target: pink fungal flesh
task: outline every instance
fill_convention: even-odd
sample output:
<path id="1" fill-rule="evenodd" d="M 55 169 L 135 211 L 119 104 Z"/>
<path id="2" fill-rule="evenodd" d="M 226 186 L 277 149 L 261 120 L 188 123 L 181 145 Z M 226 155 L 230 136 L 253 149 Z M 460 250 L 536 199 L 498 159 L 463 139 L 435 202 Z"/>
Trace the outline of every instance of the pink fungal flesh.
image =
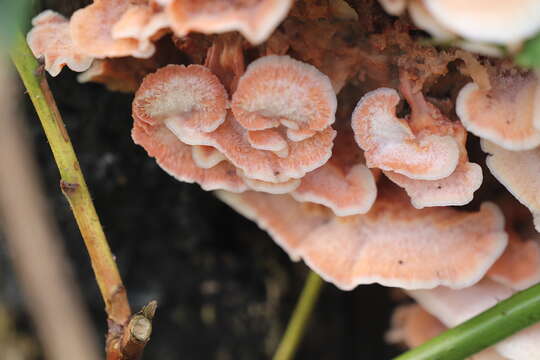
<path id="1" fill-rule="evenodd" d="M 68 20 L 61 15 L 51 10 L 46 10 L 37 16 L 32 20 L 33 28 L 27 35 L 27 42 L 35 57 L 38 58 L 43 57 L 45 62 L 45 68 L 51 76 L 57 76 L 66 64 L 73 71 L 81 72 L 87 70 L 92 64 L 93 58 L 79 51 L 74 45 L 70 33 Z"/>
<path id="2" fill-rule="evenodd" d="M 171 26 L 177 36 L 183 36 L 192 31 L 201 32 L 206 34 L 227 32 L 236 30 L 240 32 L 253 44 L 259 44 L 266 40 L 287 14 L 292 4 L 292 0 L 258 0 L 240 1 L 218 0 L 169 0 L 166 10 L 171 22 Z"/>
<path id="3" fill-rule="evenodd" d="M 249 65 L 245 73 L 240 79 L 237 90 L 233 95 L 232 104 L 232 110 L 238 122 L 248 130 L 262 130 L 283 125 L 294 130 L 322 131 L 328 127 L 334 122 L 337 102 L 330 80 L 313 66 L 293 59 L 287 56 L 272 56 L 261 57 Z"/>
<path id="4" fill-rule="evenodd" d="M 449 208 L 433 208 L 418 210 L 411 207 L 405 199 L 393 190 L 379 197 L 369 214 L 341 218 L 336 217 L 326 209 L 317 205 L 301 204 L 286 195 L 272 195 L 250 192 L 239 194 L 217 192 L 218 197 L 245 216 L 253 220 L 273 238 L 294 259 L 302 258 L 310 267 L 324 278 L 342 289 L 349 290 L 360 284 L 377 283 L 387 286 L 394 286 L 412 289 L 428 288 L 443 285 L 459 288 L 469 286 L 479 280 L 504 250 L 507 241 L 502 214 L 494 204 L 484 204 L 478 213 L 458 212 Z"/>
<path id="5" fill-rule="evenodd" d="M 470 83 L 461 89 L 456 102 L 456 112 L 467 130 L 482 138 L 489 140 L 509 150 L 526 150 L 534 148 L 540 145 L 540 131 L 534 127 L 536 101 L 535 96 L 538 86 L 538 80 L 533 73 L 523 75 L 519 74 L 503 75 L 490 78 L 491 89 L 482 90 L 474 83 Z"/>
<path id="6" fill-rule="evenodd" d="M 398 94 L 394 89 L 380 88 L 366 94 L 358 103 L 352 115 L 352 126 L 357 144 L 364 150 L 368 167 L 374 167 L 402 174 L 412 179 L 427 180 L 437 180 L 447 177 L 456 169 L 459 159 L 459 147 L 455 139 L 450 136 L 440 136 L 425 132 L 415 135 L 405 120 L 397 118 L 395 114 L 395 109 L 400 99 Z"/>

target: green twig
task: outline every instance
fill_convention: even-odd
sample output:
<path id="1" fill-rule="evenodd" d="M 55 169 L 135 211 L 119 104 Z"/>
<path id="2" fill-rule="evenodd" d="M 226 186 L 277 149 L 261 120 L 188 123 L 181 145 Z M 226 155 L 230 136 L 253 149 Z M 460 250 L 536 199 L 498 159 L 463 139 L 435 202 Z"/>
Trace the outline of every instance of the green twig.
<path id="1" fill-rule="evenodd" d="M 86 246 L 98 286 L 104 301 L 108 317 L 109 331 L 106 343 L 107 360 L 130 360 L 139 358 L 147 341 L 139 342 L 137 347 L 131 346 L 132 323 L 133 319 L 124 286 L 113 255 L 108 244 L 70 139 L 47 82 L 43 68 L 34 57 L 22 33 L 16 33 L 10 54 L 34 106 L 40 120 L 61 176 L 60 187 L 69 203 Z M 149 338 L 150 331 L 145 332 Z"/>
<path id="2" fill-rule="evenodd" d="M 324 282 L 318 275 L 311 271 L 310 272 L 306 280 L 306 281 L 299 300 L 287 327 L 286 331 L 272 360 L 288 360 L 292 359 L 303 336 L 308 320 L 317 300 Z"/>
<path id="3" fill-rule="evenodd" d="M 451 329 L 418 347 L 396 358 L 395 360 L 462 360 L 502 340 L 540 320 L 540 284 L 516 294 L 473 318 L 456 327 Z"/>

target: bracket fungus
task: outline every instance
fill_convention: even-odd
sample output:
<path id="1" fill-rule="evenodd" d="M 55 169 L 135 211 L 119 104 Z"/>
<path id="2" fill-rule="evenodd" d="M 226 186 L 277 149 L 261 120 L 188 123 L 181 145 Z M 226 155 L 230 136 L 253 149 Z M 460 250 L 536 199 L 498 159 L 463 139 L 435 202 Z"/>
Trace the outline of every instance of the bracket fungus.
<path id="1" fill-rule="evenodd" d="M 540 172 L 540 148 L 526 151 L 509 151 L 486 140 L 482 140 L 482 150 L 488 153 L 486 163 L 490 171 L 495 177 L 515 198 L 529 209 L 534 217 L 536 231 L 540 231 L 540 179 L 538 175 Z"/>
<path id="2" fill-rule="evenodd" d="M 217 76 L 207 67 L 200 65 L 169 65 L 146 77 L 136 94 L 133 104 L 133 117 L 137 128 L 157 127 L 169 132 L 167 139 L 172 136 L 187 149 L 192 145 L 196 150 L 190 151 L 191 161 L 196 165 L 201 163 L 201 169 L 214 169 L 210 165 L 220 163 L 220 167 L 227 166 L 235 170 L 230 177 L 255 190 L 273 193 L 285 193 L 295 190 L 300 184 L 300 178 L 326 163 L 331 155 L 335 132 L 330 126 L 334 120 L 336 105 L 335 95 L 328 79 L 314 68 L 287 57 L 268 56 L 254 62 L 256 71 L 248 71 L 238 79 L 238 87 L 232 97 L 232 111 L 228 110 L 229 96 L 225 87 Z M 295 89 L 301 99 L 291 113 L 280 112 L 281 107 L 273 104 L 280 101 L 278 94 L 285 88 Z M 244 128 L 238 118 L 256 116 L 260 112 L 269 122 L 277 121 L 276 126 L 269 129 L 254 131 Z M 286 127 L 280 125 L 283 121 L 299 130 L 305 129 L 295 124 L 305 124 L 316 123 L 310 129 L 310 136 L 292 140 L 287 135 Z M 183 170 L 179 163 L 175 169 L 167 169 L 181 179 Z M 280 74 L 292 69 L 294 76 L 280 78 Z M 317 101 L 320 109 L 313 109 L 311 101 Z M 210 159 L 201 152 L 201 146 L 205 147 Z M 161 166 L 160 154 L 153 152 Z M 279 69 L 279 74 L 274 73 L 276 64 Z M 235 181 L 234 191 L 240 190 Z M 278 78 L 281 82 L 276 88 L 275 83 Z M 210 66 L 215 67 L 219 66 L 210 61 Z M 135 141 L 146 147 L 145 142 Z M 266 87 L 260 85 L 257 81 L 262 81 Z"/>
<path id="3" fill-rule="evenodd" d="M 432 16 L 445 27 L 459 35 L 472 40 L 502 44 L 507 44 L 517 42 L 536 33 L 540 30 L 540 3 L 535 0 L 508 0 L 504 1 L 478 0 L 472 2 L 467 0 L 423 0 L 424 4 Z"/>
<path id="4" fill-rule="evenodd" d="M 396 90 L 383 88 L 368 93 L 359 102 L 352 115 L 352 125 L 358 145 L 365 151 L 368 166 L 381 168 L 389 179 L 406 190 L 411 199 L 413 206 L 420 208 L 432 206 L 463 205 L 471 202 L 474 192 L 481 186 L 483 176 L 480 166 L 469 162 L 465 147 L 466 133 L 462 126 L 445 118 L 437 108 L 426 100 L 420 91 L 415 91 L 406 76 L 401 75 L 402 91 L 411 109 L 411 113 L 407 120 L 396 118 L 395 109 L 399 101 L 399 96 Z"/>
<path id="5" fill-rule="evenodd" d="M 520 73 L 515 69 L 510 69 L 498 74 L 494 74 L 489 78 L 490 88 L 483 89 L 473 81 L 462 88 L 456 100 L 456 112 L 466 129 L 478 136 L 493 142 L 509 150 L 528 150 L 540 146 L 540 130 L 536 129 L 534 125 L 536 114 L 536 94 L 538 86 L 538 79 L 533 72 Z"/>
<path id="6" fill-rule="evenodd" d="M 420 210 L 413 209 L 396 189 L 386 188 L 367 214 L 340 218 L 324 207 L 299 203 L 287 195 L 270 195 L 252 192 L 237 194 L 221 191 L 217 193 L 218 197 L 240 213 L 256 222 L 264 230 L 295 260 L 302 259 L 315 271 L 341 289 L 349 290 L 360 284 L 378 283 L 387 286 L 393 286 L 411 289 L 432 288 L 442 284 L 456 289 L 469 286 L 480 279 L 503 251 L 507 242 L 503 217 L 495 204 L 484 204 L 478 213 L 465 213 L 446 208 L 432 208 Z M 439 258 L 444 254 L 445 260 Z"/>
<path id="7" fill-rule="evenodd" d="M 447 177 L 456 169 L 459 161 L 459 146 L 455 139 L 447 135 L 442 136 L 428 132 L 422 132 L 415 134 L 407 122 L 397 117 L 395 113 L 395 109 L 401 99 L 395 89 L 381 88 L 365 94 L 357 105 L 352 115 L 351 125 L 355 133 L 356 142 L 364 150 L 368 167 L 375 167 L 388 171 L 399 173 L 413 179 L 428 180 L 435 180 Z"/>
<path id="8" fill-rule="evenodd" d="M 237 30 L 249 41 L 253 44 L 258 44 L 266 40 L 287 14 L 292 4 L 292 0 L 261 0 L 239 1 L 207 0 L 172 0 L 167 2 L 166 10 L 172 28 L 178 36 L 182 36 L 191 31 L 196 31 L 208 34 L 213 33 L 222 33 Z"/>
<path id="9" fill-rule="evenodd" d="M 35 57 L 39 58 L 43 57 L 45 62 L 45 68 L 51 76 L 57 76 L 64 66 L 68 66 L 71 70 L 79 72 L 87 70 L 92 64 L 93 58 L 79 51 L 74 45 L 69 30 L 69 23 L 67 19 L 61 15 L 51 10 L 46 10 L 32 20 L 33 29 L 27 35 L 27 42 Z"/>

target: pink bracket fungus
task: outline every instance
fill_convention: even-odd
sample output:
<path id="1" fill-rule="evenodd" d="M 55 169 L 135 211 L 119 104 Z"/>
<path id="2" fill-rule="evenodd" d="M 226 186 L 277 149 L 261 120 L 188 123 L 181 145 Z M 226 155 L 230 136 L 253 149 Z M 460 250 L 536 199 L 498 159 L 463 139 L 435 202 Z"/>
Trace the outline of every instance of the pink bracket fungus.
<path id="1" fill-rule="evenodd" d="M 413 209 L 400 193 L 391 189 L 386 189 L 367 214 L 340 218 L 321 206 L 298 203 L 287 195 L 273 195 L 251 192 L 236 194 L 221 191 L 217 192 L 218 197 L 243 215 L 253 220 L 263 229 L 294 259 L 302 259 L 326 280 L 345 290 L 349 290 L 360 284 L 379 283 L 386 286 L 394 286 L 412 289 L 427 288 L 443 285 L 458 288 L 469 286 L 478 281 L 501 254 L 507 244 L 507 236 L 504 230 L 504 220 L 498 208 L 492 204 L 484 204 L 478 213 L 458 212 L 449 208 L 431 208 L 420 210 Z"/>
<path id="2" fill-rule="evenodd" d="M 464 128 L 458 122 L 452 122 L 442 115 L 439 109 L 427 101 L 420 90 L 415 90 L 409 75 L 405 72 L 400 77 L 401 81 L 400 88 L 411 108 L 410 123 L 416 132 L 423 131 L 429 131 L 441 135 L 447 135 L 452 136 L 459 146 L 459 162 L 452 174 L 447 177 L 436 180 L 428 180 L 412 179 L 404 175 L 390 171 L 384 171 L 385 175 L 392 181 L 405 189 L 414 207 L 419 208 L 431 206 L 464 205 L 472 201 L 474 192 L 482 185 L 483 177 L 481 167 L 477 164 L 468 162 L 468 157 L 465 145 L 467 134 Z"/>
<path id="3" fill-rule="evenodd" d="M 93 58 L 81 52 L 74 46 L 69 29 L 69 23 L 67 19 L 61 15 L 51 10 L 47 10 L 36 16 L 32 21 L 33 28 L 27 35 L 27 42 L 35 57 L 38 58 L 43 57 L 45 62 L 45 68 L 51 76 L 57 76 L 66 64 L 73 71 L 81 72 L 87 70 L 92 64 Z"/>
<path id="4" fill-rule="evenodd" d="M 366 94 L 358 103 L 352 115 L 352 127 L 355 133 L 356 142 L 364 150 L 368 167 L 374 167 L 402 174 L 412 179 L 435 180 L 447 177 L 455 171 L 459 161 L 459 145 L 453 137 L 435 135 L 429 132 L 414 133 L 407 122 L 396 117 L 395 109 L 400 100 L 398 93 L 394 89 L 380 88 Z"/>
<path id="5" fill-rule="evenodd" d="M 311 65 L 293 59 L 287 56 L 270 55 L 259 59 L 251 63 L 240 80 L 237 89 L 232 98 L 232 110 L 238 122 L 248 130 L 262 130 L 277 127 L 281 125 L 293 130 L 311 130 L 305 136 L 312 135 L 327 128 L 334 122 L 337 105 L 336 97 L 329 78 Z M 305 137 L 293 132 L 291 140 L 296 141 Z"/>
<path id="6" fill-rule="evenodd" d="M 152 31 L 159 32 L 164 24 L 156 25 L 152 23 L 147 29 L 137 31 L 138 27 L 152 20 L 145 11 L 139 11 L 149 6 L 145 0 L 132 1 L 128 0 L 96 0 L 91 4 L 73 13 L 70 23 L 70 31 L 75 46 L 86 54 L 97 58 L 131 56 L 142 58 L 148 58 L 154 53 L 155 47 L 148 39 L 153 36 Z M 138 37 L 122 37 L 128 34 L 132 34 Z M 118 23 L 117 31 L 113 35 L 113 30 Z"/>
<path id="7" fill-rule="evenodd" d="M 292 118 L 290 114 L 269 114 L 293 123 L 299 122 L 308 124 L 311 120 L 321 127 L 322 131 L 309 130 L 309 136 L 292 140 L 287 137 L 287 128 L 278 121 L 278 127 L 256 131 L 246 130 L 236 118 L 235 107 L 230 111 L 227 91 L 219 78 L 206 67 L 199 65 L 182 66 L 178 65 L 169 65 L 146 77 L 136 95 L 133 104 L 133 117 L 140 128 L 157 127 L 166 128 L 170 134 L 187 147 L 194 146 L 194 150 L 190 151 L 192 161 L 202 169 L 213 169 L 215 164 L 232 166 L 235 176 L 242 180 L 244 185 L 255 190 L 273 193 L 285 193 L 295 190 L 300 184 L 300 178 L 326 163 L 331 155 L 335 132 L 329 125 L 334 122 L 336 99 L 328 79 L 318 74 L 325 81 L 320 90 L 309 87 L 314 84 L 304 79 L 313 75 L 316 69 L 308 67 L 303 76 L 301 72 L 296 74 L 300 79 L 283 77 L 282 82 L 302 93 L 306 92 L 314 96 L 322 97 L 320 114 L 306 103 L 304 108 L 297 107 Z M 236 71 L 243 71 L 241 62 L 229 53 L 230 49 L 222 48 L 229 56 L 221 57 L 210 48 L 210 53 L 209 65 L 221 74 L 218 58 L 231 63 Z M 251 89 L 253 98 L 264 100 L 259 110 L 264 111 L 265 107 L 272 107 L 272 98 L 279 102 L 279 97 L 275 93 L 282 89 Z M 276 62 L 280 65 L 287 62 L 297 66 L 296 61 L 289 58 L 272 57 L 264 63 L 271 67 Z M 227 86 L 234 91 L 235 76 L 227 78 Z M 243 75 L 238 82 L 238 89 L 251 83 L 243 81 Z M 274 92 L 274 95 L 261 96 L 261 91 Z M 243 99 L 250 101 L 245 93 Z M 242 46 L 236 42 L 234 46 Z M 159 153 L 156 157 L 159 163 Z"/>
<path id="8" fill-rule="evenodd" d="M 540 176 L 540 148 L 526 151 L 509 151 L 486 140 L 482 140 L 482 150 L 488 153 L 486 163 L 490 171 L 500 183 L 504 185 L 509 192 L 532 212 L 535 222 L 535 228 L 540 232 Z"/>
<path id="9" fill-rule="evenodd" d="M 534 73 L 519 74 L 515 70 L 505 74 L 500 74 L 496 76 L 490 76 L 490 89 L 483 90 L 473 82 L 468 84 L 461 89 L 456 101 L 456 113 L 467 130 L 482 138 L 487 139 L 509 150 L 526 150 L 534 148 L 540 145 L 540 131 L 534 127 L 536 102 L 535 96 L 538 86 L 538 81 Z"/>
<path id="10" fill-rule="evenodd" d="M 266 40 L 287 14 L 292 4 L 292 0 L 260 0 L 238 1 L 210 0 L 171 0 L 166 2 L 166 11 L 171 23 L 171 27 L 178 36 L 183 36 L 192 31 L 202 32 L 206 34 L 227 32 L 238 30 L 249 41 L 256 46 Z"/>
<path id="11" fill-rule="evenodd" d="M 205 67 L 200 65 L 191 65 L 187 67 L 180 65 L 169 65 L 144 78 L 144 85 L 139 90 L 133 103 L 133 110 L 134 116 L 149 124 L 160 122 L 180 122 L 189 129 L 204 132 L 212 132 L 225 121 L 228 98 L 227 92 L 218 78 L 209 70 Z"/>
<path id="12" fill-rule="evenodd" d="M 524 241 L 513 231 L 508 231 L 509 237 L 509 243 L 504 253 L 490 269 L 487 275 L 492 279 L 504 285 L 517 290 L 523 290 L 535 284 L 540 282 L 540 242 L 538 237 Z"/>
<path id="13" fill-rule="evenodd" d="M 291 194 L 295 200 L 303 202 L 311 202 L 323 205 L 329 208 L 338 216 L 348 216 L 358 214 L 363 214 L 369 211 L 374 203 L 377 195 L 376 179 L 371 170 L 367 168 L 361 150 L 355 146 L 351 130 L 339 129 L 332 156 L 328 162 L 319 168 L 306 174 L 302 179 L 300 186 Z"/>
<path id="14" fill-rule="evenodd" d="M 481 0 L 470 1 L 466 0 L 423 0 L 426 7 L 433 17 L 445 27 L 458 34 L 471 40 L 506 44 L 517 42 L 536 33 L 540 30 L 540 3 L 535 0 L 509 0 L 503 1 Z"/>

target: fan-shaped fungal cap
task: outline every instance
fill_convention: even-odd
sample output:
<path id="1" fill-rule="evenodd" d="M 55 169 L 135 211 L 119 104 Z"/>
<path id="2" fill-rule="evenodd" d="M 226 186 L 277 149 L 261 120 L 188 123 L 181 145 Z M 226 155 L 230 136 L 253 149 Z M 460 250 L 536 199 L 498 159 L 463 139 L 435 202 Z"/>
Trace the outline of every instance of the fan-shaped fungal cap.
<path id="1" fill-rule="evenodd" d="M 114 26 L 130 8 L 133 3 L 129 0 L 96 0 L 91 4 L 73 13 L 70 23 L 70 30 L 73 41 L 75 45 L 80 51 L 97 58 L 111 57 L 132 56 L 144 58 L 150 57 L 156 49 L 149 43 L 141 48 L 139 40 L 132 38 L 123 38 L 115 39 L 112 35 L 112 30 Z"/>
<path id="2" fill-rule="evenodd" d="M 253 220 L 295 259 L 302 258 L 310 267 L 324 278 L 342 289 L 351 289 L 358 285 L 376 282 L 384 285 L 415 289 L 422 288 L 431 288 L 442 284 L 457 288 L 471 285 L 480 279 L 506 247 L 507 236 L 503 229 L 504 219 L 494 204 L 484 204 L 478 213 L 458 212 L 449 208 L 435 208 L 416 210 L 409 205 L 407 200 L 394 191 L 387 191 L 377 200 L 370 213 L 337 219 L 329 210 L 317 205 L 300 204 L 287 195 L 271 195 L 249 192 L 237 195 L 225 192 L 217 192 L 218 197 L 245 216 Z"/>
<path id="3" fill-rule="evenodd" d="M 443 179 L 453 173 L 458 164 L 460 150 L 457 142 L 450 136 L 439 136 L 424 132 L 415 135 L 405 120 L 397 118 L 395 114 L 395 108 L 400 99 L 398 94 L 395 90 L 387 88 L 380 88 L 366 94 L 358 103 L 352 115 L 352 126 L 357 144 L 364 150 L 368 167 L 377 167 L 383 170 L 392 171 L 402 174 L 412 179 L 431 180 Z"/>
<path id="4" fill-rule="evenodd" d="M 437 21 L 461 36 L 473 40 L 507 44 L 519 41 L 534 34 L 540 30 L 540 3 L 535 0 L 507 0 L 503 1 L 481 0 L 472 1 L 464 0 L 424 0 L 424 4 Z"/>
<path id="5" fill-rule="evenodd" d="M 443 287 L 427 290 L 407 291 L 421 306 L 444 323 L 447 327 L 453 327 L 489 308 L 512 295 L 514 291 L 489 279 L 485 279 L 469 288 L 454 290 Z M 511 360 L 536 360 L 540 351 L 540 344 L 537 340 L 540 336 L 540 323 L 519 332 L 495 345 L 493 349 L 500 355 Z"/>
<path id="6" fill-rule="evenodd" d="M 377 193 L 377 187 L 372 173 L 365 165 L 361 164 L 355 165 L 346 172 L 334 163 L 329 162 L 321 167 L 307 174 L 303 177 L 300 185 L 291 195 L 297 200 L 303 202 L 311 202 L 323 205 L 330 208 L 338 216 L 346 216 L 366 213 L 372 206 L 375 201 Z"/>
<path id="7" fill-rule="evenodd" d="M 522 75 L 514 73 L 509 75 L 502 75 L 490 78 L 491 90 L 482 90 L 474 83 L 470 83 L 461 89 L 456 101 L 456 112 L 464 126 L 471 132 L 478 136 L 489 140 L 509 150 L 524 150 L 531 149 L 540 145 L 540 131 L 534 127 L 535 95 L 538 87 L 538 80 L 533 73 Z"/>
<path id="8" fill-rule="evenodd" d="M 540 148 L 526 151 L 512 151 L 506 150 L 486 140 L 482 140 L 482 149 L 489 154 L 486 160 L 486 163 L 491 172 L 500 183 L 504 185 L 513 196 L 530 210 L 535 218 L 535 228 L 540 232 L 540 176 Z"/>
<path id="9" fill-rule="evenodd" d="M 532 239 L 525 241 L 520 238 L 514 231 L 509 231 L 509 243 L 504 253 L 490 269 L 487 276 L 496 281 L 515 290 L 523 290 L 539 282 L 540 282 L 540 245 L 537 239 Z"/>
<path id="10" fill-rule="evenodd" d="M 27 35 L 27 42 L 35 57 L 38 58 L 43 57 L 45 62 L 45 68 L 51 76 L 57 76 L 66 64 L 73 71 L 81 72 L 87 70 L 92 64 L 93 58 L 82 53 L 76 49 L 72 41 L 69 29 L 69 22 L 62 15 L 50 10 L 45 10 L 32 20 L 33 29 Z"/>
<path id="11" fill-rule="evenodd" d="M 232 110 L 238 122 L 249 130 L 261 130 L 278 126 L 281 124 L 294 130 L 303 129 L 315 131 L 321 131 L 330 126 L 335 120 L 335 114 L 337 106 L 337 101 L 329 78 L 311 65 L 293 59 L 287 56 L 278 56 L 272 55 L 260 58 L 250 64 L 238 83 L 238 87 L 232 98 Z"/>
<path id="12" fill-rule="evenodd" d="M 260 0 L 238 1 L 210 0 L 170 0 L 166 9 L 170 19 L 172 28 L 178 36 L 183 36 L 192 31 L 202 32 L 206 34 L 227 32 L 237 30 L 253 44 L 259 44 L 266 40 L 287 14 L 292 4 L 292 0 Z"/>
<path id="13" fill-rule="evenodd" d="M 311 202 L 323 205 L 331 209 L 338 216 L 346 216 L 365 213 L 370 210 L 377 196 L 377 190 L 375 178 L 372 173 L 364 164 L 365 162 L 361 151 L 355 144 L 351 130 L 340 129 L 337 136 L 331 159 L 321 167 L 305 175 L 302 179 L 301 185 L 291 194 L 297 201 L 306 202 Z"/>
<path id="14" fill-rule="evenodd" d="M 232 163 L 243 171 L 246 177 L 257 180 L 276 183 L 285 182 L 293 178 L 298 179 L 303 177 L 306 173 L 314 170 L 326 163 L 331 156 L 333 143 L 336 133 L 331 126 L 300 142 L 288 141 L 288 154 L 285 158 L 272 152 L 256 149 L 250 145 L 247 136 L 247 132 L 230 113 L 227 120 L 216 130 L 208 135 L 207 139 L 198 139 L 210 141 L 210 144 L 222 152 Z M 178 131 L 177 135 L 182 136 Z"/>
<path id="15" fill-rule="evenodd" d="M 386 171 L 385 174 L 391 181 L 404 188 L 411 199 L 411 203 L 415 208 L 420 209 L 433 206 L 459 206 L 467 204 L 472 201 L 474 192 L 481 186 L 483 178 L 481 167 L 477 164 L 464 161 L 459 164 L 454 172 L 448 177 L 438 180 L 421 180 L 411 179 L 403 175 L 397 173 Z"/>
<path id="16" fill-rule="evenodd" d="M 133 105 L 133 114 L 140 120 L 150 124 L 167 121 L 181 122 L 188 128 L 205 132 L 213 131 L 225 120 L 228 95 L 220 80 L 205 67 L 198 65 L 190 65 L 186 67 L 182 65 L 170 65 L 160 69 L 156 72 L 147 76 L 137 92 Z"/>
<path id="17" fill-rule="evenodd" d="M 197 166 L 192 157 L 192 148 L 178 140 L 165 126 L 161 125 L 150 126 L 141 124 L 140 120 L 135 119 L 134 126 L 132 130 L 132 137 L 135 143 L 143 147 L 151 157 L 155 157 L 156 161 L 160 167 L 170 175 L 178 180 L 191 183 L 196 182 L 205 190 L 209 191 L 219 189 L 224 189 L 235 192 L 241 192 L 247 189 L 246 185 L 240 177 L 236 175 L 236 170 L 231 164 L 225 161 L 219 163 L 211 168 L 204 169 Z"/>

